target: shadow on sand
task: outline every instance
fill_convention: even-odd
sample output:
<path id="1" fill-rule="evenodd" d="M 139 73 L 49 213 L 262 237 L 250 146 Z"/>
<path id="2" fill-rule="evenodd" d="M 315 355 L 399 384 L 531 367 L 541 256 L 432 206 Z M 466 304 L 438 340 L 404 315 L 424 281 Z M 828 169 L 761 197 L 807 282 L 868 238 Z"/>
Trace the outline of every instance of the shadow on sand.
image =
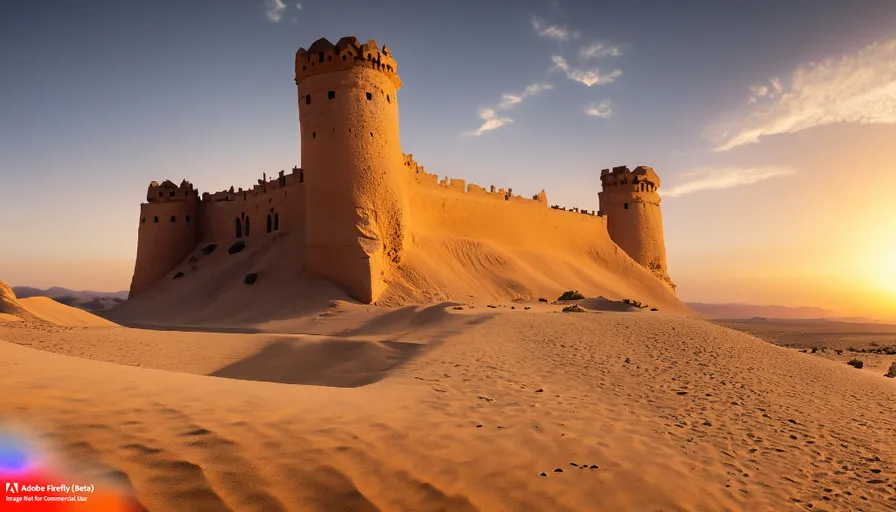
<path id="1" fill-rule="evenodd" d="M 251 356 L 209 374 L 213 376 L 243 380 L 349 388 L 358 387 L 376 382 L 386 377 L 390 372 L 422 351 L 426 345 L 413 343 L 389 341 L 350 341 L 326 337 L 320 340 L 283 340 L 272 343 Z"/>

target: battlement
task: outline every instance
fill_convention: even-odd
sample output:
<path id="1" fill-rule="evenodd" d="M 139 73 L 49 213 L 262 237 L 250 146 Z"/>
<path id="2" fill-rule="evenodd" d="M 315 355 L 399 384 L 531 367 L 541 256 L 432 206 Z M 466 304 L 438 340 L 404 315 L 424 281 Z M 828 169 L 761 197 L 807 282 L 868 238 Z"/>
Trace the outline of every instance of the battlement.
<path id="1" fill-rule="evenodd" d="M 295 166 L 288 175 L 284 170 L 279 171 L 278 176 L 272 177 L 268 181 L 266 173 L 252 188 L 245 190 L 242 188 L 235 189 L 232 185 L 229 189 L 212 193 L 206 192 L 202 194 L 202 200 L 211 202 L 234 201 L 245 201 L 263 194 L 283 188 L 305 183 L 304 182 L 304 170 Z"/>
<path id="2" fill-rule="evenodd" d="M 165 180 L 160 184 L 156 181 L 152 181 L 149 186 L 147 192 L 147 203 L 161 203 L 185 201 L 192 198 L 198 198 L 198 191 L 194 189 L 193 185 L 184 179 L 179 186 L 169 180 Z"/>
<path id="3" fill-rule="evenodd" d="M 600 174 L 601 178 L 602 188 L 606 191 L 655 192 L 660 186 L 660 180 L 658 176 L 651 167 L 643 166 L 638 166 L 633 172 L 626 166 L 616 166 L 611 169 L 603 169 Z"/>
<path id="4" fill-rule="evenodd" d="M 480 196 L 502 201 L 529 203 L 539 203 L 547 207 L 548 203 L 546 192 L 543 190 L 529 197 L 514 194 L 512 188 L 498 188 L 493 185 L 486 188 L 473 183 L 467 183 L 465 179 L 445 177 L 440 180 L 437 174 L 427 173 L 424 168 L 414 159 L 412 154 L 404 154 L 404 163 L 406 171 L 412 175 L 415 182 L 420 185 L 441 188 L 466 194 Z M 568 208 L 557 205 L 551 205 L 549 209 L 594 216 L 600 216 L 599 211 L 576 208 Z"/>
<path id="5" fill-rule="evenodd" d="M 362 44 L 354 37 L 343 37 L 334 45 L 325 38 L 318 39 L 307 49 L 301 48 L 296 52 L 295 63 L 295 81 L 298 86 L 301 81 L 310 76 L 345 70 L 356 66 L 372 68 L 387 74 L 397 89 L 402 85 L 397 73 L 397 64 L 386 46 L 379 48 L 376 41 L 372 40 Z"/>

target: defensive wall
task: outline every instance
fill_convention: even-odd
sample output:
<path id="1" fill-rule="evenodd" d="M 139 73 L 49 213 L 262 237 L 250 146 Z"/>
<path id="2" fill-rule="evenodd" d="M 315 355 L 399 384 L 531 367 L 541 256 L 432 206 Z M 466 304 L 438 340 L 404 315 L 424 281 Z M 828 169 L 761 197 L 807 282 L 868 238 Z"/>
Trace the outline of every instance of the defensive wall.
<path id="1" fill-rule="evenodd" d="M 295 71 L 301 143 L 302 165 L 268 180 L 265 175 L 251 188 L 200 194 L 189 182 L 151 182 L 141 211 L 135 271 L 130 292 L 133 297 L 174 270 L 199 244 L 238 239 L 253 240 L 281 230 L 299 230 L 303 241 L 302 254 L 295 254 L 295 264 L 334 283 L 361 302 L 373 302 L 386 289 L 392 272 L 401 264 L 403 253 L 413 249 L 413 231 L 484 240 L 513 247 L 538 249 L 542 233 L 571 246 L 593 244 L 612 250 L 617 246 L 674 288 L 667 275 L 657 174 L 650 167 L 604 169 L 601 173 L 600 212 L 549 205 L 545 191 L 523 198 L 508 188 L 484 187 L 456 178 L 439 179 L 400 149 L 397 90 L 402 86 L 391 51 L 371 41 L 363 44 L 351 36 L 332 44 L 324 38 L 296 52 Z"/>

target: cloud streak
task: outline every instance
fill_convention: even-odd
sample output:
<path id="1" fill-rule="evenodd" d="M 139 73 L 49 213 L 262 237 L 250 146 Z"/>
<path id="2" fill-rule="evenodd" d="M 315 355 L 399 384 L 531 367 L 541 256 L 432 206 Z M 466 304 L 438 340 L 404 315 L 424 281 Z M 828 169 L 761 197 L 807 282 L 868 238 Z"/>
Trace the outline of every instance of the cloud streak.
<path id="1" fill-rule="evenodd" d="M 264 5 L 264 13 L 266 18 L 273 23 L 279 23 L 283 17 L 284 11 L 286 10 L 286 6 L 283 0 L 265 0 Z"/>
<path id="2" fill-rule="evenodd" d="M 480 136 L 487 132 L 495 130 L 513 122 L 513 119 L 498 114 L 496 109 L 508 110 L 522 103 L 528 98 L 535 95 L 553 88 L 552 84 L 547 84 L 535 83 L 528 86 L 520 93 L 509 93 L 501 95 L 501 100 L 496 107 L 481 109 L 478 116 L 483 120 L 482 125 L 474 132 L 468 134 L 474 136 Z"/>
<path id="3" fill-rule="evenodd" d="M 585 108 L 584 113 L 588 116 L 602 118 L 610 118 L 615 114 L 612 110 L 612 102 L 606 100 L 599 103 L 595 102 L 589 105 Z"/>
<path id="4" fill-rule="evenodd" d="M 479 116 L 485 122 L 475 131 L 470 134 L 474 136 L 480 136 L 487 132 L 495 130 L 513 122 L 513 119 L 499 116 L 494 109 L 484 109 L 480 111 Z"/>
<path id="5" fill-rule="evenodd" d="M 774 178 L 796 174 L 795 170 L 789 167 L 781 166 L 766 166 L 762 167 L 740 168 L 731 167 L 727 168 L 708 168 L 700 169 L 682 174 L 687 178 L 685 182 L 665 191 L 659 191 L 663 197 L 678 197 L 696 192 L 707 190 L 719 190 L 754 184 Z"/>
<path id="6" fill-rule="evenodd" d="M 532 17 L 532 25 L 533 29 L 537 35 L 560 42 L 570 41 L 570 39 L 579 37 L 579 33 L 571 31 L 565 27 L 563 27 L 556 25 L 546 25 L 543 21 L 536 17 Z"/>
<path id="7" fill-rule="evenodd" d="M 580 49 L 579 56 L 583 59 L 595 59 L 607 56 L 618 56 L 622 55 L 621 51 L 618 46 L 599 43 L 592 43 L 592 44 L 584 46 Z"/>
<path id="8" fill-rule="evenodd" d="M 786 85 L 774 77 L 766 84 L 751 87 L 747 110 L 732 114 L 733 121 L 713 127 L 710 131 L 719 135 L 713 137 L 716 151 L 723 152 L 740 146 L 759 142 L 761 138 L 773 135 L 793 133 L 812 128 L 837 123 L 880 124 L 896 124 L 896 39 L 872 44 L 850 55 L 801 66 L 795 69 Z"/>
<path id="9" fill-rule="evenodd" d="M 559 69 L 565 72 L 566 76 L 571 80 L 581 83 L 589 87 L 596 85 L 603 85 L 611 83 L 622 74 L 621 70 L 617 69 L 607 74 L 602 74 L 599 68 L 590 69 L 585 69 L 573 67 L 561 56 L 552 56 L 552 60 L 555 65 L 555 69 Z"/>

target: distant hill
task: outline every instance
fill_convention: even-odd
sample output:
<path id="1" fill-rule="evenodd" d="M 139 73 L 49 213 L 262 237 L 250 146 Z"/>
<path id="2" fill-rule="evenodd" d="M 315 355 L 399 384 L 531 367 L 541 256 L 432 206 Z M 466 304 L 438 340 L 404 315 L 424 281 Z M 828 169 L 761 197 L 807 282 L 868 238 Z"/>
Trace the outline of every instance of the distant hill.
<path id="1" fill-rule="evenodd" d="M 17 286 L 11 288 L 18 298 L 41 297 L 48 297 L 67 305 L 95 312 L 112 308 L 126 301 L 129 291 L 104 292 L 85 290 L 75 290 L 59 287 L 53 287 L 46 289 L 41 289 L 25 286 Z"/>
<path id="2" fill-rule="evenodd" d="M 733 303 L 716 304 L 689 302 L 686 305 L 712 319 L 739 319 L 762 318 L 789 319 L 806 319 L 839 318 L 843 316 L 837 312 L 821 308 L 804 306 L 796 307 L 773 305 L 754 305 Z"/>

